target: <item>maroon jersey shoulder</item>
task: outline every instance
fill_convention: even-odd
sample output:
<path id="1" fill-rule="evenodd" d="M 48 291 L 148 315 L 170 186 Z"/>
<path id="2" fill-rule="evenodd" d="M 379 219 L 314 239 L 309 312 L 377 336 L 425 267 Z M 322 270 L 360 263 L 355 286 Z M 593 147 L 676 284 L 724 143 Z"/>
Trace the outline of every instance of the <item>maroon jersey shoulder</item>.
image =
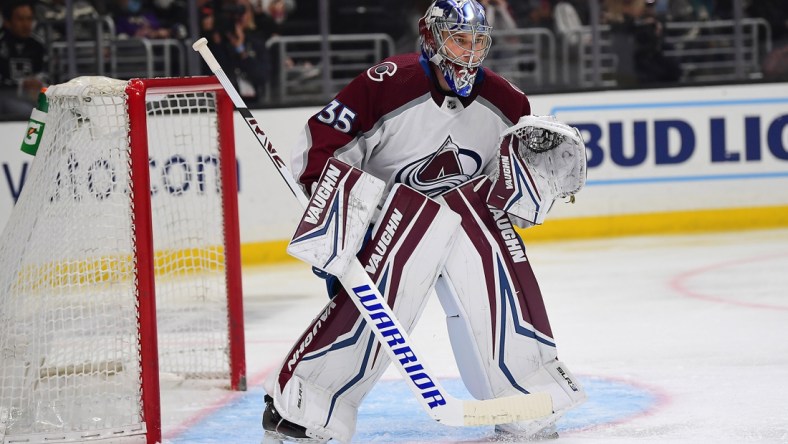
<path id="1" fill-rule="evenodd" d="M 342 92 L 340 100 L 344 100 L 348 103 L 357 103 L 362 105 L 357 111 L 363 116 L 359 121 L 358 131 L 364 132 L 370 129 L 385 115 L 430 92 L 430 81 L 419 61 L 419 56 L 413 53 L 393 56 L 367 69 L 356 77 Z"/>
<path id="2" fill-rule="evenodd" d="M 514 124 L 522 116 L 531 114 L 531 109 L 529 101 L 526 95 L 503 77 L 488 69 L 485 69 L 485 76 L 478 95 L 494 106 Z"/>
<path id="3" fill-rule="evenodd" d="M 336 97 L 319 112 L 311 117 L 307 124 L 310 146 L 305 147 L 308 153 L 303 171 L 298 180 L 309 188 L 318 177 L 328 159 L 333 156 L 336 150 L 351 143 L 360 135 L 370 130 L 387 114 L 428 93 L 430 89 L 430 81 L 420 64 L 418 54 L 405 54 L 391 57 L 363 71 L 338 93 Z"/>

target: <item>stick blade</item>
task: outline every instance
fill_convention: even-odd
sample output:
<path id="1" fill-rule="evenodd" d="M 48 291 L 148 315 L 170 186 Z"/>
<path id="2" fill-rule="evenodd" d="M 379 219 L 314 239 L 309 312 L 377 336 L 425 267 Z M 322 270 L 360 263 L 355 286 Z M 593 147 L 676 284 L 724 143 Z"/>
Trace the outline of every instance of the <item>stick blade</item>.
<path id="1" fill-rule="evenodd" d="M 553 414 L 552 397 L 547 393 L 542 392 L 523 395 L 518 395 L 486 400 L 463 400 L 465 426 L 491 425 L 538 419 Z"/>

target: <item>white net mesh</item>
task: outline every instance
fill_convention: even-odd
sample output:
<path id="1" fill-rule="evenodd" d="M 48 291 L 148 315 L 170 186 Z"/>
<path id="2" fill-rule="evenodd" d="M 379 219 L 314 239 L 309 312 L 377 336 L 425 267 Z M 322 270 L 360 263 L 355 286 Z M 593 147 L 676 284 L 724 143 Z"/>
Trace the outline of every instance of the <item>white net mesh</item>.
<path id="1" fill-rule="evenodd" d="M 54 439 L 133 435 L 144 432 L 134 253 L 128 110 L 124 82 L 106 79 L 83 79 L 50 88 L 48 92 L 50 107 L 44 137 L 17 204 L 0 239 L 0 437 L 39 435 Z M 229 378 L 227 310 L 216 100 L 212 92 L 148 96 L 148 133 L 155 258 L 160 370 L 190 377 Z"/>
<path id="2" fill-rule="evenodd" d="M 148 104 L 148 112 L 154 239 L 156 253 L 156 283 L 159 342 L 160 371 L 201 378 L 228 378 L 228 370 L 226 290 L 224 262 L 221 189 L 216 104 L 213 94 L 197 93 L 180 93 L 153 98 Z"/>

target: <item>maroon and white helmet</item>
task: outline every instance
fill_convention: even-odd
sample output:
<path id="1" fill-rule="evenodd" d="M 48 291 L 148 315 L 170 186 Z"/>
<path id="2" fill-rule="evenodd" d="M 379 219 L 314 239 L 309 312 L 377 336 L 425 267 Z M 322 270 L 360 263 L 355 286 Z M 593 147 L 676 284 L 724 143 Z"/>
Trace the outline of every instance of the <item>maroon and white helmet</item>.
<path id="1" fill-rule="evenodd" d="M 491 28 L 488 24 L 484 8 L 475 0 L 436 0 L 431 4 L 426 13 L 419 21 L 419 27 L 421 50 L 424 57 L 437 66 L 440 70 L 452 91 L 461 96 L 469 96 L 479 68 L 487 54 L 491 45 Z"/>

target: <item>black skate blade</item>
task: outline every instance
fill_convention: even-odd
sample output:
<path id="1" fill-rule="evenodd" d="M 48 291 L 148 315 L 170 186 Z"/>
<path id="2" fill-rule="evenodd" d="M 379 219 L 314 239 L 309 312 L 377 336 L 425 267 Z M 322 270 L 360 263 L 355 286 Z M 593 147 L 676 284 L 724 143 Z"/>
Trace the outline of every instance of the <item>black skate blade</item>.
<path id="1" fill-rule="evenodd" d="M 287 442 L 291 443 L 308 444 L 322 444 L 328 441 L 314 438 L 298 438 L 292 437 L 275 431 L 271 431 L 265 430 L 262 444 L 283 444 Z"/>

